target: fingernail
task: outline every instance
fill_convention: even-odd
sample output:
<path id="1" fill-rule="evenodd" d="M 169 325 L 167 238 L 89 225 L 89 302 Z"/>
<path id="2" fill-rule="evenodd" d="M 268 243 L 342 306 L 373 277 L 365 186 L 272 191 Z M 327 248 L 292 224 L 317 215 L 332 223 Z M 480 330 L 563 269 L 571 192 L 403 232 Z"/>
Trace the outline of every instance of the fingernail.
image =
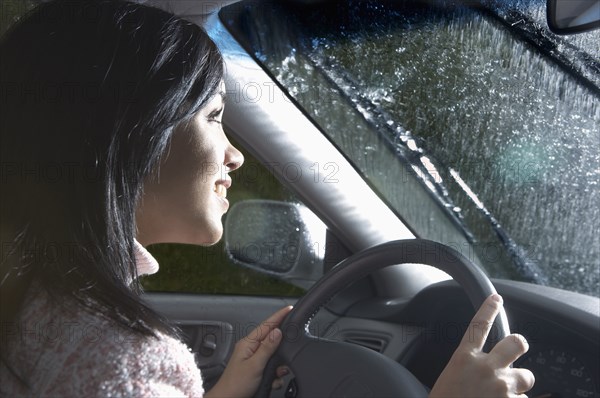
<path id="1" fill-rule="evenodd" d="M 492 297 L 492 300 L 498 303 L 502 304 L 503 302 L 503 301 L 502 297 L 498 294 L 494 294 L 490 297 Z"/>
<path id="2" fill-rule="evenodd" d="M 273 341 L 277 343 L 281 340 L 282 337 L 282 333 L 280 329 L 276 328 L 277 329 L 273 329 L 271 333 L 272 339 Z"/>

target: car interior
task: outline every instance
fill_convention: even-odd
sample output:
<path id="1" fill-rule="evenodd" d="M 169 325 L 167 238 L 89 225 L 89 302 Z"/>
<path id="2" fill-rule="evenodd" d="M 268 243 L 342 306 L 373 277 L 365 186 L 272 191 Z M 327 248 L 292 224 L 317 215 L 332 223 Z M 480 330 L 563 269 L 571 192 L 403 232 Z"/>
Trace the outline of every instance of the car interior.
<path id="1" fill-rule="evenodd" d="M 599 19 L 588 18 L 598 9 L 599 1 L 571 1 L 576 9 L 565 9 L 563 2 L 510 2 L 498 8 L 486 1 L 439 6 L 433 2 L 363 2 L 359 17 L 386 14 L 390 20 L 376 19 L 376 25 L 361 24 L 339 11 L 342 2 L 303 1 L 269 2 L 150 0 L 145 3 L 161 7 L 201 25 L 217 43 L 226 61 L 227 105 L 223 120 L 225 131 L 246 155 L 246 165 L 233 178 L 232 207 L 225 219 L 225 237 L 218 253 L 198 254 L 198 265 L 184 267 L 182 282 L 161 282 L 159 274 L 145 280 L 145 299 L 178 326 L 201 366 L 207 390 L 218 380 L 236 343 L 281 306 L 295 305 L 294 313 L 282 327 L 285 344 L 275 360 L 290 367 L 283 389 L 270 391 L 266 386 L 256 396 L 421 396 L 430 390 L 461 339 L 480 301 L 495 290 L 505 299 L 506 325 L 500 319 L 489 340 L 497 341 L 508 331 L 524 335 L 530 344 L 529 352 L 514 365 L 530 369 L 537 379 L 531 397 L 600 397 L 600 320 L 598 236 L 598 154 L 586 160 L 590 193 L 581 193 L 589 208 L 572 210 L 586 219 L 573 227 L 584 240 L 588 266 L 581 276 L 589 282 L 581 289 L 558 284 L 580 276 L 554 274 L 543 268 L 544 259 L 553 257 L 561 268 L 574 254 L 540 240 L 535 248 L 542 253 L 537 261 L 528 261 L 518 252 L 519 232 L 511 232 L 525 221 L 517 219 L 514 227 L 493 217 L 502 198 L 495 194 L 484 203 L 439 161 L 425 140 L 390 116 L 392 106 L 358 91 L 368 83 L 349 69 L 359 56 L 334 52 L 342 46 L 371 46 L 359 32 L 395 23 L 403 29 L 421 26 L 428 35 L 447 14 L 464 21 L 474 12 L 497 29 L 507 29 L 510 42 L 552 64 L 553 80 L 573 80 L 573 98 L 556 89 L 566 105 L 577 95 L 584 121 L 574 147 L 592 145 L 591 152 L 598 149 L 600 78 L 597 43 Z M 217 258 L 233 269 L 243 270 L 240 285 L 249 285 L 248 290 L 194 288 L 185 273 L 198 272 L 208 281 L 214 268 L 199 269 Z M 167 246 L 149 249 L 158 257 L 166 279 L 183 260 L 171 255 L 173 265 L 162 265 L 171 252 Z M 328 20 L 348 27 L 344 40 L 329 39 Z M 434 23 L 427 25 L 419 15 L 424 7 L 436 7 Z M 385 80 L 385 72 L 372 71 L 366 79 Z M 519 197 L 535 196 L 534 192 L 519 186 Z M 274 280 L 286 284 L 284 290 L 269 290 Z M 387 36 L 376 30 L 374 42 L 384 43 Z M 569 230 L 555 232 L 571 245 Z M 316 33 L 295 33 L 307 23 Z M 468 158 L 469 147 L 462 143 L 463 151 L 456 158 Z M 223 285 L 234 284 L 234 277 L 221 276 Z M 315 79 L 307 81 L 298 71 L 307 70 Z M 500 65 L 512 56 L 499 52 Z M 335 87 L 313 91 L 304 86 Z M 527 230 L 526 235 L 541 235 L 540 230 Z M 449 80 L 438 79 L 442 92 Z M 537 164 L 549 162 L 543 153 Z M 509 91 L 505 101 L 517 100 Z M 555 217 L 541 212 L 536 218 Z M 404 47 L 394 44 L 400 56 Z M 468 30 L 472 21 L 459 26 Z M 331 120 L 334 111 L 342 116 Z"/>

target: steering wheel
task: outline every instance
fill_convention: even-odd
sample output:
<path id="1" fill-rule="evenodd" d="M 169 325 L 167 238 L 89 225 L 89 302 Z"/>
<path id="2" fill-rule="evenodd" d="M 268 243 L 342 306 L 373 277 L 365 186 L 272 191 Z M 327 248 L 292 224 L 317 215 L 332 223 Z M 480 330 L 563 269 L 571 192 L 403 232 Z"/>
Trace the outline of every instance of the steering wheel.
<path id="1" fill-rule="evenodd" d="M 447 273 L 463 287 L 473 306 L 477 309 L 488 296 L 497 292 L 481 269 L 460 253 L 440 243 L 419 239 L 388 242 L 362 251 L 341 262 L 312 286 L 297 303 L 280 326 L 283 336 L 279 348 L 266 365 L 262 382 L 255 396 L 259 398 L 269 397 L 277 366 L 285 364 L 294 372 L 295 391 L 288 394 L 297 397 L 419 397 L 429 395 L 422 384 L 405 368 L 395 361 L 371 350 L 353 344 L 333 341 L 313 336 L 307 330 L 313 316 L 337 293 L 355 281 L 375 271 L 391 265 L 413 263 L 431 265 Z M 490 334 L 501 339 L 510 334 L 506 314 L 502 309 L 494 324 L 495 332 Z"/>

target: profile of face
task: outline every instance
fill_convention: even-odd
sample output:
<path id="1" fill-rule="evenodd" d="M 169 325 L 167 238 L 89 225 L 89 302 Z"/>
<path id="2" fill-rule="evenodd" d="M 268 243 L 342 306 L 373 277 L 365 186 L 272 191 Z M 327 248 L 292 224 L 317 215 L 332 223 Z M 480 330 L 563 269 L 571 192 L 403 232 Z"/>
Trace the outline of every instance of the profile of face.
<path id="1" fill-rule="evenodd" d="M 144 191 L 136 212 L 136 220 L 138 228 L 137 240 L 143 245 L 165 242 L 211 245 L 219 241 L 223 233 L 222 217 L 228 209 L 227 190 L 232 185 L 229 173 L 240 167 L 244 160 L 243 155 L 229 142 L 222 128 L 222 118 L 224 107 L 225 86 L 223 82 L 219 92 L 187 122 L 176 127 L 169 146 L 162 160 L 157 174 L 148 179 L 144 186 Z"/>

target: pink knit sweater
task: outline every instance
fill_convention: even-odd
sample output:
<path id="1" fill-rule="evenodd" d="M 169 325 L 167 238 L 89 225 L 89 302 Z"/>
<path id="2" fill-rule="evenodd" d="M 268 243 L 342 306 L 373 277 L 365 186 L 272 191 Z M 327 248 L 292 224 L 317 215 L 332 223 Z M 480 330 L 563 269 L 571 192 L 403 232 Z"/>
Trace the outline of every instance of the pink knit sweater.
<path id="1" fill-rule="evenodd" d="M 139 336 L 125 330 L 113 321 L 98 314 L 92 314 L 75 306 L 69 312 L 50 305 L 47 294 L 41 291 L 27 299 L 21 314 L 21 320 L 15 325 L 2 325 L 1 337 L 9 339 L 10 352 L 3 354 L 16 372 L 9 371 L 4 362 L 0 361 L 0 395 L 8 397 L 30 396 L 79 397 L 200 397 L 204 394 L 201 376 L 193 355 L 185 344 L 171 337 L 159 333 L 157 338 Z M 153 273 L 158 270 L 158 262 L 136 241 L 136 256 L 139 275 Z M 30 388 L 24 387 L 13 374 L 24 375 L 30 384 Z"/>

